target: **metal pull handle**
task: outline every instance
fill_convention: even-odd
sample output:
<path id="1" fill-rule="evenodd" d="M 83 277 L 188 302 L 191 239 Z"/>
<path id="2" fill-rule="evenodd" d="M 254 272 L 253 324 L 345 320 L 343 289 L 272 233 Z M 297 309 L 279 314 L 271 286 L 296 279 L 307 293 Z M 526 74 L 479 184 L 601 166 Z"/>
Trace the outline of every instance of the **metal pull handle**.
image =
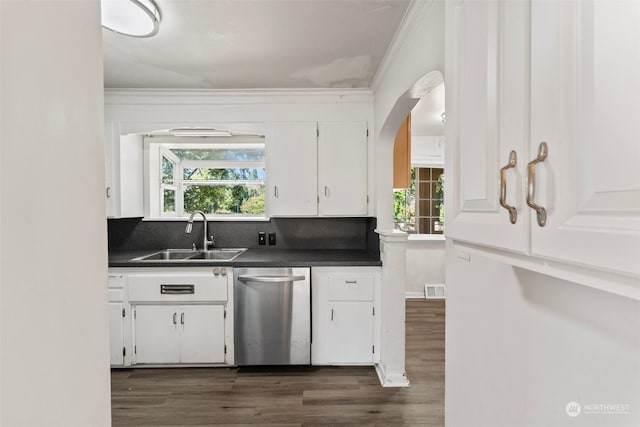
<path id="1" fill-rule="evenodd" d="M 160 290 L 162 294 L 195 294 L 195 285 L 191 284 L 181 285 L 183 284 L 161 284 Z"/>
<path id="2" fill-rule="evenodd" d="M 279 197 L 279 193 L 278 188 L 277 186 L 274 186 L 274 195 L 277 199 Z"/>
<path id="3" fill-rule="evenodd" d="M 110 187 L 106 187 L 106 199 L 111 198 L 111 187 L 109 186 Z"/>
<path id="4" fill-rule="evenodd" d="M 345 283 L 348 284 L 356 284 L 359 282 L 356 280 L 345 280 Z"/>
<path id="5" fill-rule="evenodd" d="M 242 275 L 237 277 L 239 281 L 246 282 L 251 282 L 274 283 L 291 282 L 305 280 L 305 275 L 287 276 L 250 276 Z"/>
<path id="6" fill-rule="evenodd" d="M 334 319 L 334 309 L 331 309 L 331 321 L 335 320 Z"/>
<path id="7" fill-rule="evenodd" d="M 180 322 L 183 326 L 184 325 L 185 313 L 183 313 L 185 312 L 181 313 Z"/>
<path id="8" fill-rule="evenodd" d="M 328 186 L 324 186 L 324 195 L 325 197 L 329 197 L 329 190 Z"/>
<path id="9" fill-rule="evenodd" d="M 517 220 L 517 211 L 515 207 L 510 205 L 506 203 L 507 189 L 507 170 L 515 167 L 517 163 L 517 158 L 516 153 L 513 149 L 509 155 L 509 162 L 505 166 L 500 169 L 500 205 L 504 208 L 509 212 L 510 222 L 513 224 L 515 224 Z"/>
<path id="10" fill-rule="evenodd" d="M 177 323 L 177 313 L 174 312 L 173 315 L 173 324 L 176 325 Z"/>
<path id="11" fill-rule="evenodd" d="M 547 157 L 548 151 L 547 142 L 541 142 L 539 146 L 538 155 L 535 159 L 528 163 L 528 188 L 526 201 L 528 206 L 535 210 L 537 214 L 537 224 L 542 227 L 546 225 L 547 216 L 546 209 L 538 205 L 534 202 L 535 194 L 535 169 L 537 164 L 544 161 Z"/>

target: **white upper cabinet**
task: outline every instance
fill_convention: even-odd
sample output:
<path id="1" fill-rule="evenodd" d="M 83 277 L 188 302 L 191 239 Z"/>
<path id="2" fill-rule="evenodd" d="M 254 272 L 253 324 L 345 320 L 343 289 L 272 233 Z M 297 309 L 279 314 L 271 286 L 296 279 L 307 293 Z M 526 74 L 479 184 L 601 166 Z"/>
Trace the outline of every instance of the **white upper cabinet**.
<path id="1" fill-rule="evenodd" d="M 538 164 L 535 173 L 535 201 L 547 211 L 547 223 L 543 228 L 537 224 L 536 216 L 532 215 L 531 249 L 533 254 L 626 273 L 640 274 L 640 166 L 640 119 L 640 51 L 637 44 L 640 39 L 640 2 L 539 2 L 531 3 L 531 140 L 530 157 L 534 156 L 539 143 L 545 141 L 548 146 L 548 159 Z"/>
<path id="2" fill-rule="evenodd" d="M 528 232 L 528 214 L 522 193 L 526 160 L 526 150 L 528 137 L 527 118 L 528 75 L 527 46 L 527 5 L 523 2 L 501 2 L 457 1 L 452 3 L 448 14 L 447 51 L 447 148 L 449 160 L 447 167 L 447 189 L 455 194 L 446 210 L 446 233 L 448 237 L 521 252 L 526 251 Z M 510 163 L 510 154 L 515 151 L 515 165 L 501 172 L 502 168 Z M 513 213 L 500 205 L 501 188 L 504 188 L 504 204 L 511 206 Z"/>
<path id="3" fill-rule="evenodd" d="M 640 54 L 636 46 L 640 35 L 640 4 L 636 2 L 455 1 L 447 3 L 447 165 L 448 175 L 447 236 L 455 240 L 534 255 L 541 258 L 625 274 L 640 275 L 640 167 L 639 121 L 640 100 Z M 515 166 L 502 170 L 509 162 L 513 150 Z M 517 218 L 507 212 L 510 205 L 516 210 Z"/>
<path id="4" fill-rule="evenodd" d="M 267 146 L 268 184 L 267 194 L 269 214 L 273 216 L 305 216 L 316 215 L 318 207 L 317 194 L 317 122 L 296 122 L 294 123 L 273 123 Z"/>
<path id="5" fill-rule="evenodd" d="M 108 120 L 105 124 L 105 179 L 106 213 L 108 218 L 137 217 L 144 217 L 144 202 L 143 181 L 144 177 L 143 158 L 143 138 L 142 134 L 120 135 L 119 128 Z"/>
<path id="6" fill-rule="evenodd" d="M 270 216 L 365 216 L 368 212 L 367 160 L 368 152 L 367 122 L 291 122 L 289 123 L 272 123 L 271 134 L 267 142 L 268 208 Z"/>
<path id="7" fill-rule="evenodd" d="M 366 122 L 319 122 L 318 127 L 318 180 L 319 214 L 329 216 L 363 216 L 367 214 L 368 208 L 367 181 L 367 148 L 368 134 Z"/>

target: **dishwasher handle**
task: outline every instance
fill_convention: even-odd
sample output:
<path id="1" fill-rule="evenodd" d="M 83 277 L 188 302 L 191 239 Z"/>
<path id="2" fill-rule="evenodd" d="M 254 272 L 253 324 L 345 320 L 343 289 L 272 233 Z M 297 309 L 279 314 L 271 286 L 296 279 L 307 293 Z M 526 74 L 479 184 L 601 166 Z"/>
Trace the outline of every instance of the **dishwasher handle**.
<path id="1" fill-rule="evenodd" d="M 281 276 L 259 276 L 245 275 L 241 275 L 236 278 L 240 281 L 245 282 L 277 283 L 290 282 L 301 281 L 306 279 L 306 275 Z"/>

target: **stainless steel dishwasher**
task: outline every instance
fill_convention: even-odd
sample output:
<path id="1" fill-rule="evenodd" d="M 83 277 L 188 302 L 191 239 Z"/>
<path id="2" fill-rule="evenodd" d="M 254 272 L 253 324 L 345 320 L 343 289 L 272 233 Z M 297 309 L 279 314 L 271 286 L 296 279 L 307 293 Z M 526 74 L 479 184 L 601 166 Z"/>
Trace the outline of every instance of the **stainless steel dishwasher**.
<path id="1" fill-rule="evenodd" d="M 310 317 L 310 268 L 263 268 L 234 268 L 234 301 L 235 363 L 240 366 L 265 365 L 310 365 L 311 326 Z"/>

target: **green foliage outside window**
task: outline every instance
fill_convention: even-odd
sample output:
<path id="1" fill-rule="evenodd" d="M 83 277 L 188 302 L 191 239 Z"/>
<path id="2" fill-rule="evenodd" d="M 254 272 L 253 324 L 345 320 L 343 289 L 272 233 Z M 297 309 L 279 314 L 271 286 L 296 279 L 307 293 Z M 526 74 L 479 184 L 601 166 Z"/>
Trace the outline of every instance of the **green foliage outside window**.
<path id="1" fill-rule="evenodd" d="M 184 212 L 191 212 L 198 210 L 213 214 L 236 214 L 240 213 L 251 214 L 257 214 L 264 213 L 264 184 L 258 183 L 260 171 L 264 177 L 264 171 L 252 168 L 220 169 L 202 168 L 195 169 L 184 169 Z M 198 183 L 190 184 L 189 181 L 209 181 L 214 185 Z M 255 200 L 247 205 L 247 200 Z M 261 202 L 262 210 L 258 211 Z M 244 180 L 248 183 L 238 183 Z M 231 182 L 226 185 L 225 181 Z"/>
<path id="2" fill-rule="evenodd" d="M 442 234 L 444 225 L 444 174 L 441 168 L 411 168 L 410 188 L 394 190 L 394 228 L 408 233 L 431 234 Z"/>
<path id="3" fill-rule="evenodd" d="M 256 145 L 231 144 L 226 142 L 219 144 L 203 144 L 199 147 L 188 147 L 183 148 L 167 147 L 161 157 L 160 171 L 161 203 L 162 213 L 183 216 L 198 210 L 213 215 L 249 215 L 254 216 L 265 215 L 265 187 L 264 146 Z"/>

